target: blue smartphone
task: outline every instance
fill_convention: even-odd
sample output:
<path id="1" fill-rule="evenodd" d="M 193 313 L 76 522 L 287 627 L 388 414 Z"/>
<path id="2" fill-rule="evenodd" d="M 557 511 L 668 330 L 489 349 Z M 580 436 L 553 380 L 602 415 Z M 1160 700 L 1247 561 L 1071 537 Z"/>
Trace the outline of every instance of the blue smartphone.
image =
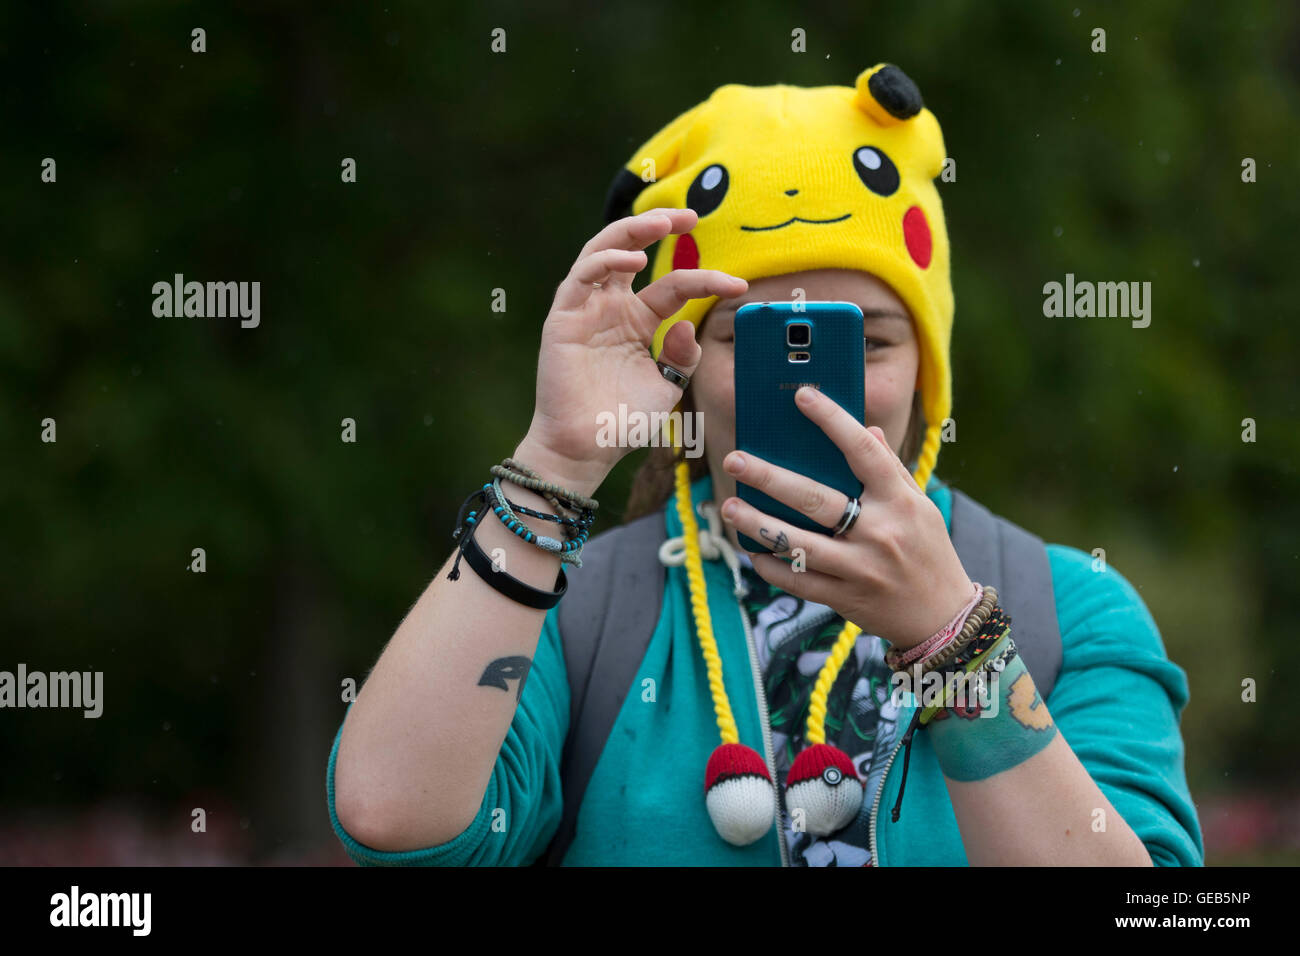
<path id="1" fill-rule="evenodd" d="M 748 302 L 734 316 L 734 383 L 737 448 L 857 498 L 864 487 L 850 468 L 841 449 L 794 404 L 794 393 L 802 384 L 818 388 L 863 424 L 865 413 L 865 352 L 864 319 L 861 309 L 850 301 Z M 832 532 L 790 507 L 736 479 L 737 497 L 764 513 L 803 530 L 826 534 Z M 738 532 L 739 544 L 751 553 L 773 552 L 773 541 L 756 541 Z"/>

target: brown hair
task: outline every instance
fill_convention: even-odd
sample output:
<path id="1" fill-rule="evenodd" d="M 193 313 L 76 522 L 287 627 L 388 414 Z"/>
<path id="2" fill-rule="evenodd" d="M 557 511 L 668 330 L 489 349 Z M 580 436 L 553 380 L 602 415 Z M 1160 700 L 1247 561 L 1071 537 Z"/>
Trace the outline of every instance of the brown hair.
<path id="1" fill-rule="evenodd" d="M 633 477 L 624 518 L 625 523 L 654 512 L 665 506 L 675 490 L 675 452 L 671 447 L 656 446 L 651 448 L 649 456 Z M 915 459 L 925 435 L 925 423 L 920 391 L 915 391 L 908 429 L 901 449 L 900 458 L 912 471 L 915 466 Z M 707 455 L 692 459 L 688 458 L 689 476 L 692 483 L 708 473 Z M 684 416 L 695 411 L 691 390 L 688 386 L 680 402 L 681 411 Z"/>

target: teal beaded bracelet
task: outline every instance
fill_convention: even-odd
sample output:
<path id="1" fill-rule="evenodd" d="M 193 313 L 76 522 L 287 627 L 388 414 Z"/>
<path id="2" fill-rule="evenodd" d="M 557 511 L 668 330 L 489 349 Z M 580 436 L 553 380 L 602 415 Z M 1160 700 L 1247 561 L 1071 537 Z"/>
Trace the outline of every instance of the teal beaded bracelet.
<path id="1" fill-rule="evenodd" d="M 512 533 L 550 553 L 558 555 L 563 563 L 572 563 L 576 567 L 582 567 L 580 556 L 581 550 L 589 535 L 589 528 L 583 527 L 578 536 L 566 542 L 562 542 L 555 538 L 536 534 L 518 518 L 510 507 L 503 494 L 499 493 L 499 480 L 483 484 L 483 488 L 493 512 Z"/>

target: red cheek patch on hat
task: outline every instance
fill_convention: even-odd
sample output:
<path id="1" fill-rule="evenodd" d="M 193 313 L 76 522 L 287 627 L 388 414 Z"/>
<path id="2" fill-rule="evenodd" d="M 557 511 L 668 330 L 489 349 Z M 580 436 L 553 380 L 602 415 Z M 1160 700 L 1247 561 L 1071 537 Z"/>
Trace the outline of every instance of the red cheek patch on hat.
<path id="1" fill-rule="evenodd" d="M 932 253 L 932 235 L 923 211 L 917 206 L 913 206 L 908 209 L 903 218 L 903 229 L 906 246 L 911 257 L 920 268 L 925 269 L 930 264 Z"/>
<path id="2" fill-rule="evenodd" d="M 691 235 L 687 233 L 679 236 L 675 245 L 672 262 L 672 269 L 698 269 L 700 260 L 697 244 Z"/>

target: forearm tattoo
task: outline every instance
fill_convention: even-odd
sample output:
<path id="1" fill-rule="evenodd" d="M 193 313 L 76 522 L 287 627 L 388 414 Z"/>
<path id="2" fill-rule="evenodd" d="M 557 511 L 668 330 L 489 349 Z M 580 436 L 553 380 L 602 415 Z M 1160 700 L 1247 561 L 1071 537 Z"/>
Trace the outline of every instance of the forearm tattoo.
<path id="1" fill-rule="evenodd" d="M 478 686 L 487 686 L 499 688 L 509 693 L 509 681 L 518 679 L 517 702 L 520 698 L 532 663 L 528 656 L 509 656 L 496 659 L 489 664 L 478 682 Z"/>
<path id="2" fill-rule="evenodd" d="M 1017 654 L 999 675 L 986 674 L 988 692 L 979 696 L 988 702 L 987 708 L 974 701 L 965 707 L 940 708 L 926 726 L 944 776 L 957 781 L 979 781 L 1023 763 L 1047 746 L 1057 734 L 1057 728 L 1022 659 Z"/>
<path id="3" fill-rule="evenodd" d="M 777 553 L 783 553 L 789 550 L 789 544 L 787 536 L 784 531 L 779 531 L 774 537 L 765 529 L 760 527 L 759 531 L 760 537 L 771 544 L 773 551 Z"/>

